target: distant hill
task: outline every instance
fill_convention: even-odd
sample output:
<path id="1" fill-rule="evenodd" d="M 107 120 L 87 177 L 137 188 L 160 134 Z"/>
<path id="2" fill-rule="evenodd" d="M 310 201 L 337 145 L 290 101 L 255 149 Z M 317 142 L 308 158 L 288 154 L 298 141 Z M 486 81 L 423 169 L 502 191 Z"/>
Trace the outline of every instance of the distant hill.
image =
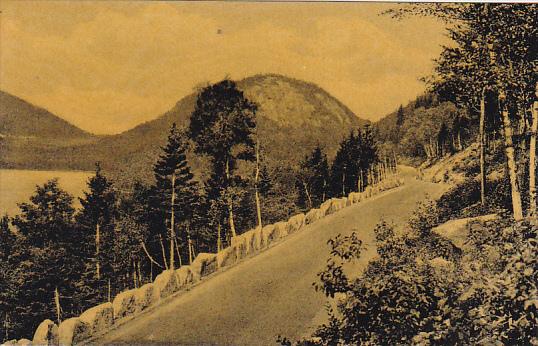
<path id="1" fill-rule="evenodd" d="M 70 139 L 81 139 L 94 137 L 93 135 L 82 130 L 57 116 L 42 108 L 37 107 L 23 100 L 4 91 L 0 91 L 0 134 L 4 136 L 17 137 L 25 137 L 52 138 L 57 139 L 61 138 Z"/>
<path id="2" fill-rule="evenodd" d="M 319 143 L 325 148 L 330 156 L 334 155 L 341 139 L 353 129 L 363 125 L 368 122 L 359 118 L 338 100 L 314 84 L 278 75 L 271 74 L 252 76 L 237 82 L 239 87 L 247 97 L 259 105 L 257 120 L 262 145 L 266 152 L 267 160 L 274 165 L 294 165 Z M 150 179 L 152 166 L 156 159 L 160 148 L 165 142 L 170 125 L 175 122 L 182 127 L 186 127 L 194 107 L 197 94 L 193 93 L 183 98 L 171 109 L 156 119 L 142 124 L 121 134 L 91 139 L 83 143 L 60 147 L 44 147 L 34 148 L 35 157 L 31 160 L 12 162 L 17 153 L 12 152 L 9 156 L 11 162 L 2 162 L 3 166 L 27 168 L 76 169 L 93 169 L 95 161 L 100 161 L 105 169 L 119 179 L 130 179 L 133 175 L 144 180 Z M 205 165 L 203 159 L 189 155 L 194 168 L 203 175 Z"/>
<path id="3" fill-rule="evenodd" d="M 69 148 L 94 142 L 100 137 L 84 131 L 46 110 L 21 99 L 6 92 L 0 90 L 0 168 L 47 168 L 80 169 L 79 164 L 63 159 L 61 163 L 56 162 L 56 158 Z"/>

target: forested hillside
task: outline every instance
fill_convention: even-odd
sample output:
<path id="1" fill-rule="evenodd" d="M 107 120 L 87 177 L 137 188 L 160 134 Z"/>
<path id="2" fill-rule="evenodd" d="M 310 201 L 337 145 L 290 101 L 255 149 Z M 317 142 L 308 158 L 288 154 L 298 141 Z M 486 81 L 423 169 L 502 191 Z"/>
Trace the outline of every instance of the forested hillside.
<path id="1" fill-rule="evenodd" d="M 312 85 L 280 77 L 271 76 L 250 78 L 252 99 L 240 89 L 240 84 L 228 79 L 202 88 L 193 99 L 186 98 L 162 118 L 114 138 L 103 138 L 100 142 L 114 143 L 120 147 L 107 149 L 112 156 L 138 149 L 131 157 L 136 163 L 122 167 L 133 183 L 119 183 L 97 163 L 94 176 L 90 178 L 79 211 L 73 207 L 73 197 L 60 188 L 56 179 L 43 183 L 27 201 L 21 201 L 19 215 L 3 216 L 0 230 L 0 303 L 5 329 L 2 338 L 22 337 L 26 331 L 35 329 L 41 320 L 49 318 L 59 321 L 79 314 L 84 310 L 101 302 L 109 301 L 119 292 L 151 282 L 164 270 L 192 262 L 198 253 L 219 251 L 231 243 L 232 238 L 248 230 L 288 218 L 295 213 L 317 207 L 332 197 L 345 196 L 352 191 L 361 191 L 394 173 L 395 160 L 378 155 L 376 141 L 369 125 L 358 128 L 361 121 L 343 106 Z M 165 142 L 154 150 L 145 151 L 144 143 L 162 136 Z M 285 104 L 273 104 L 273 98 L 288 98 Z M 181 126 L 173 121 L 185 114 Z M 285 109 L 293 116 L 280 116 Z M 149 172 L 150 178 L 142 179 L 144 172 Z M 144 160 L 136 161 L 142 152 Z M 332 136 L 326 136 L 328 127 Z"/>

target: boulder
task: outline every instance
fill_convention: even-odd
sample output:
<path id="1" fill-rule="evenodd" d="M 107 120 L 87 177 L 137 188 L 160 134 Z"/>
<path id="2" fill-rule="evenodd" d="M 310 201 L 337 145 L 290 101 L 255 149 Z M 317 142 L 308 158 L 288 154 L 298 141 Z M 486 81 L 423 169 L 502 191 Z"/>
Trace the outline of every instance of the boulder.
<path id="1" fill-rule="evenodd" d="M 58 328 L 59 332 L 59 341 L 60 345 L 69 345 L 76 344 L 90 337 L 90 333 L 89 326 L 85 323 L 81 321 L 79 317 L 75 317 L 66 320 L 61 323 Z"/>
<path id="2" fill-rule="evenodd" d="M 288 235 L 287 231 L 288 227 L 287 223 L 280 221 L 282 222 L 278 222 L 273 226 L 275 226 L 275 230 L 274 234 L 275 240 L 277 239 L 286 237 Z"/>
<path id="3" fill-rule="evenodd" d="M 436 227 L 432 228 L 432 231 L 446 238 L 452 242 L 455 246 L 461 249 L 465 249 L 465 245 L 467 238 L 470 226 L 480 225 L 480 223 L 496 219 L 498 215 L 494 214 L 490 214 L 482 216 L 458 219 L 451 220 L 440 225 Z"/>
<path id="4" fill-rule="evenodd" d="M 217 257 L 217 267 L 219 268 L 235 264 L 238 260 L 239 259 L 237 247 L 235 246 L 230 246 L 218 252 Z"/>
<path id="5" fill-rule="evenodd" d="M 275 226 L 272 224 L 263 227 L 261 231 L 262 241 L 262 243 L 264 247 L 268 247 L 270 243 L 274 240 L 274 236 L 273 234 L 275 231 Z"/>
<path id="6" fill-rule="evenodd" d="M 28 346 L 32 345 L 32 341 L 28 339 L 23 339 L 25 338 L 18 340 L 17 345 L 24 346 Z"/>
<path id="7" fill-rule="evenodd" d="M 305 224 L 310 224 L 322 218 L 324 215 L 320 209 L 312 209 L 306 214 L 305 219 Z"/>
<path id="8" fill-rule="evenodd" d="M 332 199 L 328 199 L 321 204 L 319 208 L 320 211 L 322 216 L 324 216 L 328 214 L 329 213 L 329 209 L 332 203 Z"/>
<path id="9" fill-rule="evenodd" d="M 334 198 L 330 200 L 332 202 L 331 203 L 326 213 L 327 214 L 325 215 L 334 213 L 342 209 L 346 206 L 347 198 L 345 197 L 341 198 Z"/>
<path id="10" fill-rule="evenodd" d="M 114 311 L 112 303 L 108 302 L 89 309 L 80 315 L 79 320 L 88 325 L 88 330 L 91 335 L 102 332 L 106 330 L 112 326 L 114 322 Z"/>
<path id="11" fill-rule="evenodd" d="M 112 304 L 113 304 L 114 314 L 115 319 L 122 318 L 133 314 L 136 310 L 135 294 L 135 290 L 133 289 L 122 292 L 115 297 Z"/>
<path id="12" fill-rule="evenodd" d="M 59 345 L 59 337 L 58 326 L 54 322 L 49 319 L 46 319 L 39 325 L 34 334 L 32 344 L 37 345 Z"/>
<path id="13" fill-rule="evenodd" d="M 176 270 L 176 274 L 177 278 L 178 286 L 181 287 L 194 283 L 194 276 L 190 266 L 186 265 L 188 266 L 183 266 Z"/>
<path id="14" fill-rule="evenodd" d="M 154 283 L 153 281 L 154 288 L 157 294 L 161 299 L 169 296 L 176 292 L 179 288 L 179 286 L 176 275 L 175 270 L 165 270 L 155 278 Z"/>
<path id="15" fill-rule="evenodd" d="M 301 228 L 306 224 L 305 219 L 305 214 L 301 213 L 293 216 L 288 220 L 286 230 L 288 235 L 294 232 L 295 232 Z"/>
<path id="16" fill-rule="evenodd" d="M 148 283 L 137 289 L 136 289 L 134 294 L 135 300 L 135 312 L 139 312 L 156 303 L 160 299 L 156 293 L 153 283 Z"/>
<path id="17" fill-rule="evenodd" d="M 261 232 L 259 228 L 248 231 L 249 234 L 246 235 L 246 239 L 249 245 L 248 247 L 251 254 L 255 253 L 261 250 Z"/>
<path id="18" fill-rule="evenodd" d="M 217 255 L 210 253 L 199 253 L 191 265 L 191 267 L 195 276 L 202 277 L 209 275 L 217 270 Z"/>
<path id="19" fill-rule="evenodd" d="M 18 342 L 17 339 L 11 339 L 13 340 L 9 340 L 3 343 L 2 345 L 17 345 Z"/>
<path id="20" fill-rule="evenodd" d="M 249 231 L 233 238 L 238 238 L 234 241 L 232 237 L 232 242 L 231 244 L 237 248 L 237 251 L 238 259 L 241 259 L 247 257 L 250 252 L 250 245 L 248 241 L 247 243 L 248 233 L 253 231 Z"/>
<path id="21" fill-rule="evenodd" d="M 353 192 L 349 194 L 348 199 L 351 203 L 351 204 L 355 204 L 360 202 L 362 199 L 362 194 L 357 192 Z"/>

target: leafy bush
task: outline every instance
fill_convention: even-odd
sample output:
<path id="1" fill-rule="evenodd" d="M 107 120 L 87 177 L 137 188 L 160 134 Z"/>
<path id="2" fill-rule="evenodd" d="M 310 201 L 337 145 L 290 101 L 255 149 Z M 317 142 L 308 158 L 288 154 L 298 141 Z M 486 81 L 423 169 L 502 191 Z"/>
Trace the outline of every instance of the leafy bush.
<path id="1" fill-rule="evenodd" d="M 326 269 L 319 274 L 320 283 L 314 285 L 335 301 L 336 309 L 328 309 L 329 321 L 319 327 L 310 339 L 299 341 L 296 345 L 347 345 L 351 344 L 384 345 L 506 344 L 511 345 L 538 345 L 538 244 L 536 238 L 538 224 L 536 220 L 528 220 L 516 223 L 506 214 L 492 221 L 476 221 L 469 224 L 466 242 L 462 249 L 456 247 L 448 240 L 432 232 L 430 227 L 437 222 L 435 218 L 437 209 L 430 209 L 431 201 L 419 206 L 407 230 L 397 235 L 392 225 L 382 222 L 375 229 L 378 256 L 370 262 L 360 277 L 351 280 L 344 263 L 358 260 L 363 245 L 354 233 L 351 237 L 339 237 L 329 242 L 332 250 Z M 290 339 L 280 338 L 281 345 L 291 345 Z"/>

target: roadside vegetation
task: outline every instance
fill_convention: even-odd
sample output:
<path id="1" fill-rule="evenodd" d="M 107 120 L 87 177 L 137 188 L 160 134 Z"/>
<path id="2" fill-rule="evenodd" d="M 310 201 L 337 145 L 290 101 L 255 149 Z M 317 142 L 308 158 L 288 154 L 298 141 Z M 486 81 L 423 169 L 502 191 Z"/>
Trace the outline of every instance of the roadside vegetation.
<path id="1" fill-rule="evenodd" d="M 387 13 L 399 19 L 409 15 L 435 16 L 446 22 L 448 33 L 455 45 L 444 48 L 437 62 L 435 75 L 425 79 L 431 87 L 431 93 L 400 109 L 390 118 L 377 124 L 377 131 L 385 141 L 385 146 L 424 168 L 474 143 L 473 136 L 478 137 L 475 154 L 453 165 L 466 178 L 438 199 L 420 204 L 407 225 L 401 229 L 382 221 L 376 228 L 377 257 L 371 261 L 362 273 L 351 272 L 347 264 L 359 259 L 364 245 L 357 237 L 338 238 L 328 241 L 332 254 L 314 286 L 329 298 L 329 319 L 309 338 L 299 341 L 279 338 L 282 345 L 345 345 L 354 344 L 377 345 L 538 345 L 538 259 L 536 182 L 537 82 L 537 49 L 536 45 L 538 8 L 535 4 L 424 4 L 404 7 Z M 451 220 L 450 229 L 443 233 L 443 223 Z"/>

